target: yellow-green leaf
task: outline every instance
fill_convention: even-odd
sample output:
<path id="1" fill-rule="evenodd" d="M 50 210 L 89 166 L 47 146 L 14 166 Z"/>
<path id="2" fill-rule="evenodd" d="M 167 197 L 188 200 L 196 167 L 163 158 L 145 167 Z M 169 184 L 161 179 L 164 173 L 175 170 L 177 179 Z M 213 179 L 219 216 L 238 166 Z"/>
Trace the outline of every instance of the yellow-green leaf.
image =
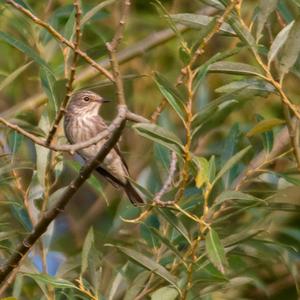
<path id="1" fill-rule="evenodd" d="M 197 188 L 201 188 L 203 185 L 209 181 L 209 174 L 208 176 L 209 170 L 209 164 L 207 160 L 205 158 L 201 157 L 199 158 L 196 159 L 196 160 L 198 167 L 198 171 L 195 179 L 195 183 Z"/>
<path id="2" fill-rule="evenodd" d="M 257 124 L 247 133 L 247 137 L 251 137 L 258 134 L 268 131 L 269 131 L 273 128 L 279 125 L 281 125 L 285 123 L 285 121 L 277 118 L 271 118 L 273 119 L 263 120 Z"/>

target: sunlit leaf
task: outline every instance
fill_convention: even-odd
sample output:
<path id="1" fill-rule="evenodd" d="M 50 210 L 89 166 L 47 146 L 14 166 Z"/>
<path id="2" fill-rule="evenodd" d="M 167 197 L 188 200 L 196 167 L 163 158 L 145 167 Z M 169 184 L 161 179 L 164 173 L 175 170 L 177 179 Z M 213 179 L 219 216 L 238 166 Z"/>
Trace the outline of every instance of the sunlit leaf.
<path id="1" fill-rule="evenodd" d="M 206 236 L 205 240 L 206 246 L 206 250 L 209 258 L 213 265 L 224 274 L 228 264 L 225 254 L 225 251 L 217 232 L 210 228 Z"/>
<path id="2" fill-rule="evenodd" d="M 277 126 L 285 124 L 285 121 L 280 119 L 274 118 L 270 118 L 272 119 L 263 120 L 261 121 L 252 128 L 247 134 L 248 137 L 252 137 L 253 136 L 270 130 Z"/>

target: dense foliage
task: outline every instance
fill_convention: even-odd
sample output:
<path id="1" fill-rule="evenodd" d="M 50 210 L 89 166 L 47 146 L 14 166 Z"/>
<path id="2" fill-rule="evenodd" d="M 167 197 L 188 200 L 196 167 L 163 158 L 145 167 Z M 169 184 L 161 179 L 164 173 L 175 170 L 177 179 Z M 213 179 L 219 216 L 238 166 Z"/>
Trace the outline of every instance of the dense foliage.
<path id="1" fill-rule="evenodd" d="M 118 59 L 125 89 L 125 98 L 130 111 L 149 120 L 134 123 L 129 120 L 120 140 L 120 147 L 130 169 L 133 183 L 147 202 L 145 207 L 135 208 L 120 191 L 94 174 L 84 184 L 34 245 L 27 245 L 30 251 L 0 284 L 0 295 L 6 299 L 123 299 L 127 300 L 226 299 L 297 299 L 300 292 L 299 279 L 300 258 L 299 254 L 300 230 L 298 226 L 300 185 L 299 111 L 298 105 L 300 74 L 300 0 L 182 0 L 156 1 L 132 0 L 124 34 L 120 39 Z M 110 69 L 107 46 L 120 26 L 119 21 L 122 15 L 121 0 L 82 1 L 53 0 L 43 1 L 25 0 L 5 1 L 0 2 L 0 106 L 1 138 L 0 183 L 0 256 L 3 269 L 22 241 L 62 196 L 72 180 L 78 175 L 82 162 L 74 153 L 52 150 L 36 142 L 45 140 L 70 92 L 79 89 L 90 89 L 113 101 L 105 106 L 101 114 L 109 121 L 116 115 L 119 89 L 92 64 L 93 59 L 106 69 Z M 52 145 L 67 144 L 61 125 L 54 136 Z M 83 50 L 74 60 L 74 52 L 65 41 Z M 81 32 L 80 44 L 75 43 Z M 56 37 L 51 28 L 62 36 Z"/>

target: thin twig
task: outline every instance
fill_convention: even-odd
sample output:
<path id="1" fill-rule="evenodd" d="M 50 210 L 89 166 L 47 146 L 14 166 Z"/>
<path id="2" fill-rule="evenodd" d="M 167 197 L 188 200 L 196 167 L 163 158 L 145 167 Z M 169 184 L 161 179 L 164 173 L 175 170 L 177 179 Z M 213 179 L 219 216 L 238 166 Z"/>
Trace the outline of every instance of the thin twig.
<path id="1" fill-rule="evenodd" d="M 30 133 L 17 125 L 10 122 L 1 117 L 0 118 L 0 122 L 11 129 L 21 134 L 29 139 L 36 144 L 54 151 L 69 152 L 73 154 L 77 151 L 88 147 L 97 143 L 107 137 L 110 131 L 114 129 L 110 127 L 114 125 L 112 123 L 107 130 L 102 131 L 92 138 L 86 141 L 70 145 L 71 144 L 53 145 L 47 145 L 45 139 L 40 138 L 35 135 Z M 141 116 L 131 112 L 126 113 L 126 119 L 130 121 L 144 123 L 148 123 L 149 120 Z"/>
<path id="2" fill-rule="evenodd" d="M 117 142 L 125 125 L 127 108 L 125 105 L 119 105 L 118 114 L 112 123 L 114 124 L 114 129 L 108 139 L 93 159 L 83 167 L 78 176 L 70 183 L 54 206 L 48 210 L 35 226 L 33 230 L 23 241 L 9 258 L 0 272 L 0 284 L 2 284 L 10 273 L 14 271 L 18 266 L 23 257 L 29 252 L 31 248 L 36 242 L 46 231 L 49 225 L 57 216 L 61 212 L 62 212 L 69 201 L 88 178 L 92 172 L 104 159 Z"/>
<path id="3" fill-rule="evenodd" d="M 77 51 L 78 51 L 80 45 L 81 29 L 81 24 L 80 20 L 82 12 L 81 9 L 80 5 L 79 0 L 74 0 L 75 16 L 75 34 L 74 47 L 75 45 L 73 57 L 70 69 L 70 72 L 69 79 L 66 85 L 66 93 L 64 98 L 60 106 L 60 107 L 59 111 L 49 132 L 46 141 L 46 145 L 50 145 L 53 139 L 58 128 L 60 122 L 63 117 L 65 112 L 65 108 L 72 94 L 73 88 L 73 83 L 75 79 L 76 70 L 76 66 L 78 59 L 78 55 Z"/>
<path id="4" fill-rule="evenodd" d="M 120 72 L 119 63 L 116 54 L 117 49 L 123 37 L 125 26 L 129 13 L 130 3 L 131 5 L 130 0 L 123 0 L 121 4 L 121 15 L 120 19 L 119 24 L 115 32 L 115 34 L 111 42 L 106 43 L 106 46 L 108 50 L 114 79 L 114 81 L 116 88 L 116 92 L 119 105 L 120 104 L 124 105 L 125 103 L 125 99 L 124 88 L 122 78 Z"/>
<path id="5" fill-rule="evenodd" d="M 177 158 L 176 152 L 172 151 L 171 157 L 170 168 L 169 166 L 168 176 L 161 189 L 155 196 L 153 200 L 156 203 L 160 205 L 168 205 L 173 204 L 173 201 L 162 201 L 161 199 L 164 194 L 167 193 L 170 188 L 171 188 L 172 184 L 175 174 L 176 170 Z"/>
<path id="6" fill-rule="evenodd" d="M 170 29 L 165 29 L 160 31 L 153 33 L 129 47 L 124 49 L 117 53 L 117 57 L 119 64 L 128 62 L 133 59 L 146 53 L 146 52 L 163 44 L 175 37 L 174 31 Z M 28 98 L 21 101 L 16 105 L 0 113 L 0 116 L 6 118 L 17 115 L 17 114 L 26 110 L 31 110 L 37 108 L 45 102 L 46 98 L 45 93 L 38 93 L 38 94 L 31 96 Z M 89 80 L 95 77 L 96 73 L 94 67 L 88 66 L 79 73 L 73 84 L 78 84 Z M 205 7 L 196 13 L 202 14 L 211 15 L 215 14 L 217 10 L 211 7 Z M 109 59 L 101 59 L 98 64 L 104 68 L 110 68 L 110 63 Z M 176 25 L 177 31 L 183 32 L 189 29 L 183 25 Z"/>
<path id="7" fill-rule="evenodd" d="M 72 49 L 81 57 L 94 68 L 104 75 L 105 76 L 112 81 L 114 81 L 112 76 L 110 72 L 109 72 L 94 60 L 90 57 L 83 51 L 78 48 L 77 51 L 75 44 L 68 40 L 51 26 L 46 22 L 43 21 L 32 13 L 32 12 L 20 5 L 13 0 L 6 0 L 6 3 L 11 5 L 33 20 L 36 24 L 44 28 L 53 36 L 59 41 Z"/>

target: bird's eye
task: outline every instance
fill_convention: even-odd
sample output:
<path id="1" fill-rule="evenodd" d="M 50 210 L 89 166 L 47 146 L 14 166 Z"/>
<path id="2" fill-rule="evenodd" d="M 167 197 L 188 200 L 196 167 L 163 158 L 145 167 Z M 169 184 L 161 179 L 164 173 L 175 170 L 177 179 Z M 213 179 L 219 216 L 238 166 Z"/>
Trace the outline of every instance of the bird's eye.
<path id="1" fill-rule="evenodd" d="M 87 96 L 86 96 L 82 99 L 87 102 L 91 99 Z"/>

